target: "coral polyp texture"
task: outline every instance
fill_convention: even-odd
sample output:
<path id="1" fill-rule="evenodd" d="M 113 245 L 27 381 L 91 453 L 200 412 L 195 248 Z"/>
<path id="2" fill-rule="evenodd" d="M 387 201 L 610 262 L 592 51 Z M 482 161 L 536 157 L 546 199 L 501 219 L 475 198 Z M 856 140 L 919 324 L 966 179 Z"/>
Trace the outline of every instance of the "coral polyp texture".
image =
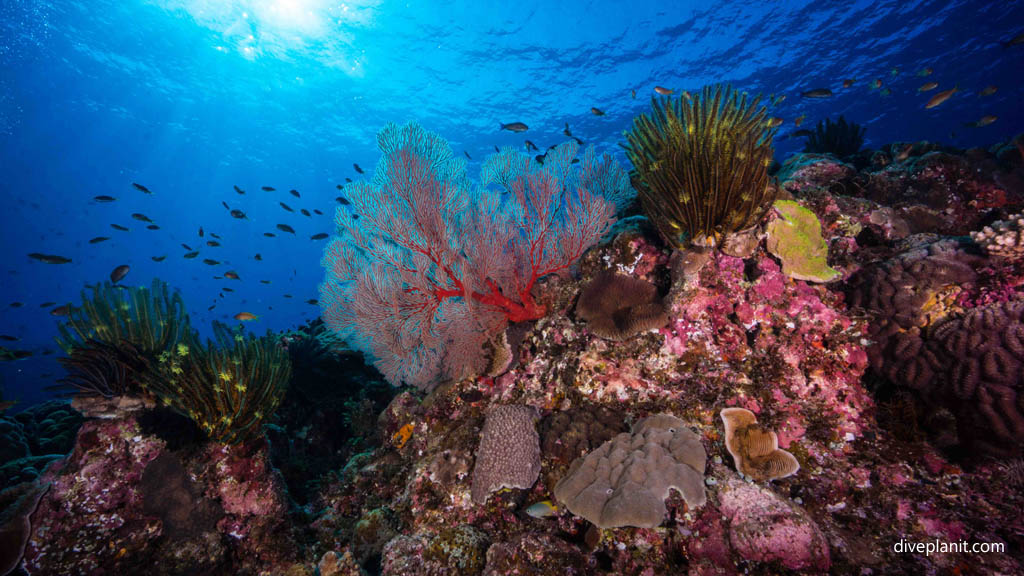
<path id="1" fill-rule="evenodd" d="M 554 488 L 555 497 L 575 514 L 583 517 L 601 528 L 628 526 L 654 528 L 663 522 L 667 512 L 665 501 L 673 490 L 680 492 L 691 510 L 705 504 L 704 478 L 706 454 L 699 436 L 690 430 L 683 421 L 669 414 L 658 414 L 638 422 L 630 433 L 622 433 L 574 462 L 565 476 Z"/>
<path id="2" fill-rule="evenodd" d="M 635 117 L 624 148 L 634 167 L 630 175 L 645 213 L 670 247 L 681 248 L 693 243 L 718 244 L 727 234 L 755 226 L 766 213 L 775 197 L 768 173 L 773 154 L 772 141 L 774 130 L 768 126 L 766 109 L 757 98 L 749 100 L 730 86 L 706 86 L 699 94 L 652 100 L 653 112 Z"/>
<path id="3" fill-rule="evenodd" d="M 798 462 L 792 454 L 778 448 L 778 438 L 775 432 L 758 426 L 756 416 L 750 411 L 743 408 L 725 408 L 720 413 L 724 428 L 726 447 L 734 461 L 737 471 L 756 480 L 770 480 L 788 477 L 796 473 L 800 467 Z"/>
<path id="4" fill-rule="evenodd" d="M 863 144 L 865 128 L 853 122 L 848 122 L 842 115 L 835 123 L 830 119 L 819 121 L 815 129 L 808 138 L 803 152 L 832 154 L 838 158 L 849 156 L 858 152 Z"/>
<path id="5" fill-rule="evenodd" d="M 487 415 L 476 454 L 476 462 L 472 475 L 472 500 L 478 504 L 484 504 L 492 492 L 503 488 L 529 489 L 536 481 L 540 471 L 540 442 L 536 427 L 538 417 L 535 409 L 529 406 L 501 405 L 491 408 Z"/>
<path id="6" fill-rule="evenodd" d="M 624 195 L 622 178 L 614 178 L 614 159 L 586 156 L 578 170 L 572 163 L 579 146 L 571 141 L 549 150 L 543 165 L 510 148 L 486 159 L 482 169 L 483 185 L 497 184 L 499 191 L 473 186 L 466 173 L 465 164 L 441 137 L 413 124 L 402 126 L 389 124 L 377 135 L 382 157 L 372 181 L 355 183 L 347 189 L 352 206 L 338 208 L 336 218 L 339 234 L 328 246 L 322 260 L 328 272 L 320 290 L 324 321 L 355 348 L 366 352 L 390 382 L 431 389 L 442 382 L 482 373 L 486 368 L 481 350 L 511 322 L 533 321 L 549 312 L 532 295 L 538 279 L 566 271 L 614 222 L 615 201 Z"/>
<path id="7" fill-rule="evenodd" d="M 656 287 L 645 280 L 608 271 L 600 274 L 584 287 L 576 307 L 577 315 L 587 323 L 588 329 L 596 335 L 607 340 L 621 341 L 646 331 L 663 327 L 668 322 L 668 318 L 658 296 Z"/>

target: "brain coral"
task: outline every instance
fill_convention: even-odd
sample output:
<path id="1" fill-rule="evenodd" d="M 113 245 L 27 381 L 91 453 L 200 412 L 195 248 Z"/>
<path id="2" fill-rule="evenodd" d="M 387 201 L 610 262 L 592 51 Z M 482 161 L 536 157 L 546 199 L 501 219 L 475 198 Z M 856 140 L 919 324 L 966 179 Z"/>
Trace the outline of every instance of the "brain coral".
<path id="1" fill-rule="evenodd" d="M 578 301 L 576 310 L 579 317 L 587 322 L 588 329 L 601 338 L 616 341 L 626 340 L 642 332 L 664 326 L 668 321 L 665 311 L 657 296 L 657 291 L 655 286 L 641 279 L 606 271 L 594 278 L 584 289 Z"/>
<path id="2" fill-rule="evenodd" d="M 937 361 L 924 346 L 923 329 L 937 319 L 945 315 L 948 309 L 947 290 L 973 282 L 977 277 L 973 267 L 984 259 L 970 252 L 967 245 L 957 240 L 943 240 L 907 251 L 881 264 L 863 269 L 852 277 L 846 289 L 851 306 L 862 308 L 872 316 L 868 336 L 875 343 L 867 350 L 872 368 L 894 383 L 920 389 L 932 380 Z"/>
<path id="3" fill-rule="evenodd" d="M 471 495 L 475 503 L 484 505 L 490 493 L 503 488 L 530 488 L 539 476 L 541 459 L 539 437 L 535 427 L 537 416 L 535 409 L 521 405 L 499 405 L 489 410 L 482 431 L 472 478 Z"/>
<path id="4" fill-rule="evenodd" d="M 923 400 L 943 403 L 956 417 L 961 440 L 987 453 L 1019 456 L 1024 436 L 1024 302 L 1006 302 L 973 309 L 960 317 L 943 320 L 929 332 L 928 351 L 941 361 L 935 382 L 937 388 L 922 395 Z"/>
<path id="5" fill-rule="evenodd" d="M 683 421 L 669 414 L 661 414 L 646 418 L 637 424 L 631 433 L 622 433 L 572 464 L 567 474 L 554 488 L 556 498 L 575 514 L 583 517 L 601 528 L 628 526 L 652 528 L 662 523 L 667 511 L 664 502 L 673 487 L 678 490 L 690 508 L 702 506 L 705 502 L 703 479 L 706 461 L 706 453 L 698 435 L 687 428 Z"/>

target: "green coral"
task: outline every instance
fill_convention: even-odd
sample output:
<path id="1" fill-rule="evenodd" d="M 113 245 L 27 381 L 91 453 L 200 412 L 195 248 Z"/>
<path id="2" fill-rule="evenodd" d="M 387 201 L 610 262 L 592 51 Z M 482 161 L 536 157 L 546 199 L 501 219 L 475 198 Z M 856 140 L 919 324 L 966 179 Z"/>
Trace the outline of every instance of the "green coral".
<path id="1" fill-rule="evenodd" d="M 631 180 L 638 193 L 644 212 L 670 246 L 679 250 L 690 244 L 720 245 L 726 235 L 755 226 L 767 212 L 776 193 L 767 171 L 773 159 L 772 138 L 774 131 L 767 117 L 767 111 L 757 97 L 750 101 L 729 86 L 706 86 L 702 92 L 692 97 L 685 93 L 677 99 L 652 100 L 653 114 L 635 117 L 632 130 L 626 133 L 626 153 L 633 165 Z"/>
<path id="2" fill-rule="evenodd" d="M 839 272 L 827 265 L 828 247 L 821 234 L 821 223 L 813 212 L 794 201 L 782 200 L 775 202 L 774 207 L 780 216 L 768 224 L 767 235 L 767 247 L 770 252 L 782 261 L 782 272 L 794 279 L 816 282 L 828 282 L 838 277 Z"/>

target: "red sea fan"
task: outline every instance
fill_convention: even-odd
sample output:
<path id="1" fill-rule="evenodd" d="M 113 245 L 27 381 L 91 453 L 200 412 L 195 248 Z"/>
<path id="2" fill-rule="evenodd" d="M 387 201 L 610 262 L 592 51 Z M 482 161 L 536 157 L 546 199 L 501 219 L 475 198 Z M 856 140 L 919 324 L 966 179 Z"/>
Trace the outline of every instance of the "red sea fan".
<path id="1" fill-rule="evenodd" d="M 480 372 L 487 359 L 482 349 L 511 322 L 541 319 L 548 311 L 534 299 L 532 291 L 539 278 L 568 269 L 614 222 L 615 203 L 605 196 L 624 193 L 604 185 L 610 179 L 599 176 L 616 167 L 610 158 L 584 163 L 581 171 L 571 165 L 579 147 L 572 141 L 550 150 L 542 167 L 526 156 L 508 148 L 486 160 L 483 169 L 484 186 L 495 182 L 501 190 L 486 190 L 469 182 L 462 159 L 454 156 L 446 140 L 412 123 L 402 126 L 388 124 L 377 137 L 383 156 L 372 181 L 353 184 L 347 189 L 351 205 L 339 207 L 336 217 L 340 235 L 327 246 L 323 262 L 328 271 L 320 290 L 324 321 L 356 348 L 368 353 L 390 382 L 430 389 L 442 381 L 461 378 Z"/>

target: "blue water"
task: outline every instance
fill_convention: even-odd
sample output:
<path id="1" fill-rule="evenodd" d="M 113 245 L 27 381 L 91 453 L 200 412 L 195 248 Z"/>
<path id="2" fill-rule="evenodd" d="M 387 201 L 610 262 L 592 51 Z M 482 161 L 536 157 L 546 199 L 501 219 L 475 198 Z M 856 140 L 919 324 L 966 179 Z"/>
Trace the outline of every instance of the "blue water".
<path id="1" fill-rule="evenodd" d="M 1020 74 L 1024 67 L 1024 45 L 1000 45 L 1024 30 L 1023 2 L 590 2 L 327 2 L 319 0 L 127 0 L 51 1 L 3 0 L 0 4 L 0 176 L 2 261 L 0 288 L 0 333 L 21 339 L 0 345 L 35 352 L 29 359 L 0 363 L 0 379 L 8 396 L 30 403 L 44 396 L 41 387 L 60 375 L 53 339 L 58 321 L 41 302 L 77 303 L 84 284 L 105 280 L 116 265 L 130 264 L 127 284 L 146 284 L 156 275 L 182 290 L 196 327 L 246 311 L 262 317 L 248 328 L 283 330 L 315 317 L 320 309 L 304 301 L 317 297 L 323 241 L 309 240 L 312 234 L 331 231 L 337 184 L 356 177 L 353 162 L 371 172 L 377 160 L 374 134 L 385 122 L 416 120 L 471 156 L 471 174 L 494 146 L 520 145 L 528 138 L 542 148 L 561 141 L 565 122 L 585 142 L 614 152 L 633 116 L 647 110 L 654 85 L 694 91 L 707 83 L 727 81 L 746 91 L 787 95 L 772 113 L 786 120 L 779 132 L 790 131 L 793 117 L 806 114 L 805 127 L 840 114 L 867 126 L 867 147 L 893 141 L 936 140 L 964 147 L 989 145 L 1024 130 Z M 935 110 L 922 108 L 931 95 L 955 85 L 961 91 Z M 31 251 L 71 257 L 70 264 L 48 265 L 26 257 Z M 801 99 L 800 92 L 824 86 L 836 94 L 825 101 Z M 222 247 L 206 247 L 196 233 L 200 226 L 221 236 Z M 779 160 L 803 146 L 795 140 L 781 140 L 775 148 Z M 528 123 L 525 135 L 498 130 L 499 121 Z M 129 214 L 145 213 L 162 228 L 152 232 Z M 990 113 L 999 119 L 983 129 L 964 126 Z M 181 242 L 202 250 L 198 259 L 184 260 Z M 248 220 L 233 219 L 220 202 L 246 212 Z M 928 80 L 940 83 L 937 90 L 920 95 L 916 88 Z M 232 268 L 242 281 L 212 279 Z M 99 205 L 90 199 L 103 193 L 118 201 Z M 990 97 L 976 94 L 990 83 L 1000 89 Z M 274 229 L 279 222 L 294 227 L 295 237 Z M 877 77 L 892 95 L 868 86 Z M 146 185 L 152 196 L 133 189 L 132 181 Z M 113 238 L 102 244 L 87 243 L 95 235 Z M 130 227 L 130 233 L 112 230 L 111 222 Z M 927 66 L 935 71 L 925 79 L 915 74 Z M 848 90 L 841 87 L 844 78 L 857 79 Z M 307 218 L 298 209 L 324 212 Z"/>

